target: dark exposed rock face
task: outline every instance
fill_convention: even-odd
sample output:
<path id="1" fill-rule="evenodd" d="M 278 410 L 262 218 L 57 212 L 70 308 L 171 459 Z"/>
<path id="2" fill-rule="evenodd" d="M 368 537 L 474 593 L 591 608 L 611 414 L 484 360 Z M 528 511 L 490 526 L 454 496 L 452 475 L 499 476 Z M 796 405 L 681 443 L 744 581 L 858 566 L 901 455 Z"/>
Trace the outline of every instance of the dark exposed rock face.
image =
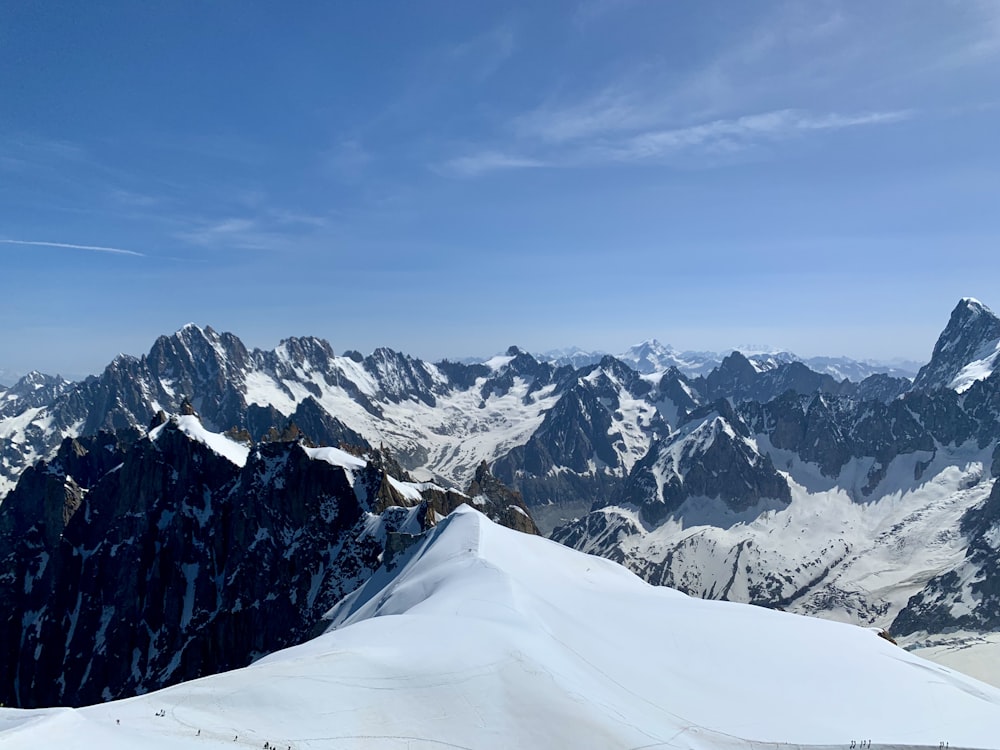
<path id="1" fill-rule="evenodd" d="M 359 434 L 345 425 L 340 419 L 332 416 L 312 397 L 308 397 L 298 405 L 297 409 L 288 420 L 288 424 L 294 424 L 304 433 L 319 444 L 335 446 L 341 444 L 366 447 L 370 447 L 367 441 Z"/>
<path id="2" fill-rule="evenodd" d="M 364 360 L 365 369 L 374 376 L 381 386 L 380 396 L 386 400 L 396 404 L 411 397 L 433 407 L 436 403 L 435 392 L 441 393 L 445 390 L 442 386 L 435 384 L 429 371 L 420 361 L 386 348 L 379 348 Z"/>
<path id="3" fill-rule="evenodd" d="M 189 325 L 172 335 L 158 338 L 146 356 L 119 356 L 100 374 L 78 384 L 33 373 L 5 392 L 0 408 L 0 420 L 27 414 L 20 435 L 0 445 L 0 497 L 9 490 L 25 467 L 39 458 L 52 457 L 64 435 L 94 434 L 99 431 L 142 430 L 158 410 L 179 414 L 186 399 L 208 427 L 216 431 L 245 430 L 256 440 L 273 429 L 282 431 L 290 420 L 306 427 L 316 440 L 332 443 L 334 437 L 360 445 L 362 422 L 387 420 L 386 409 L 397 410 L 408 403 L 434 409 L 442 396 L 476 388 L 484 401 L 508 394 L 516 383 L 527 383 L 524 403 L 531 404 L 541 389 L 571 381 L 572 368 L 538 362 L 530 355 L 512 347 L 508 362 L 494 369 L 486 365 L 459 365 L 445 362 L 438 367 L 388 349 L 378 349 L 366 358 L 357 353 L 337 358 L 327 341 L 311 337 L 285 339 L 272 351 L 248 350 L 235 335 Z M 422 464 L 428 453 L 408 439 L 393 448 L 415 468 Z M 335 404 L 350 401 L 351 425 L 344 421 Z M 359 406 L 368 414 L 359 418 L 353 406 Z M 30 409 L 39 410 L 31 420 Z"/>
<path id="4" fill-rule="evenodd" d="M 857 388 L 853 395 L 854 399 L 861 402 L 868 401 L 880 401 L 887 404 L 910 390 L 913 385 L 909 379 L 902 377 L 895 377 L 882 373 L 877 373 L 867 377 L 857 384 Z M 843 389 L 849 393 L 849 389 Z"/>
<path id="5" fill-rule="evenodd" d="M 437 368 L 446 375 L 450 382 L 460 389 L 465 390 L 473 387 L 479 378 L 488 378 L 492 370 L 485 364 L 468 364 L 444 360 L 436 363 Z"/>
<path id="6" fill-rule="evenodd" d="M 520 494 L 505 485 L 491 473 L 486 462 L 482 462 L 477 469 L 473 480 L 466 493 L 474 507 L 490 506 L 494 515 L 498 515 L 504 525 L 523 532 L 537 535 L 539 532 L 526 507 Z M 455 508 L 446 508 L 449 513 Z"/>
<path id="7" fill-rule="evenodd" d="M 970 541 L 964 562 L 956 568 L 931 579 L 924 589 L 910 599 L 907 605 L 896 618 L 891 628 L 892 632 L 904 635 L 920 631 L 938 633 L 953 630 L 990 631 L 1000 630 L 1000 481 L 996 481 L 986 502 L 964 514 L 960 528 Z M 976 605 L 970 608 L 963 593 L 967 585 Z"/>
<path id="8" fill-rule="evenodd" d="M 748 358 L 738 352 L 734 352 L 723 360 L 720 365 L 703 379 L 695 379 L 694 384 L 707 401 L 715 401 L 721 398 L 727 398 L 737 401 L 753 400 L 762 402 L 767 401 L 789 390 L 802 394 L 811 394 L 817 392 L 836 394 L 852 389 L 851 384 L 843 385 L 830 376 L 814 372 L 800 362 L 782 363 L 771 369 L 761 370 L 754 366 Z"/>
<path id="9" fill-rule="evenodd" d="M 692 412 L 676 434 L 655 442 L 649 452 L 633 469 L 626 482 L 622 497 L 624 502 L 640 508 L 644 521 L 656 525 L 675 511 L 689 498 L 719 498 L 730 511 L 741 512 L 753 507 L 766 498 L 786 504 L 791 500 L 787 482 L 776 470 L 769 456 L 759 453 L 750 438 L 749 430 L 726 400 L 722 400 Z"/>
<path id="10" fill-rule="evenodd" d="M 1000 412 L 996 385 L 1000 378 L 995 377 L 974 383 L 963 395 L 948 389 L 931 392 L 912 392 L 886 403 L 877 400 L 861 402 L 819 394 L 805 399 L 789 392 L 765 404 L 747 403 L 740 406 L 739 411 L 754 433 L 767 435 L 775 447 L 792 451 L 804 459 L 819 465 L 824 475 L 834 478 L 852 457 L 875 457 L 881 465 L 886 465 L 899 455 L 923 451 L 933 452 L 936 445 L 957 445 L 973 440 L 983 448 L 998 438 L 997 417 Z"/>
<path id="11" fill-rule="evenodd" d="M 983 356 L 982 346 L 1000 338 L 1000 320 L 988 307 L 975 300 L 966 298 L 961 300 L 953 311 L 946 327 L 936 342 L 930 362 L 919 371 L 913 383 L 914 390 L 932 390 L 947 387 L 967 364 Z"/>
<path id="12" fill-rule="evenodd" d="M 20 414 L 25 409 L 42 407 L 48 404 L 73 387 L 73 383 L 58 376 L 53 377 L 34 371 L 22 376 L 12 387 L 6 388 L 0 387 L 3 398 L 0 402 L 0 418 Z"/>
<path id="13" fill-rule="evenodd" d="M 365 580 L 378 565 L 389 532 L 417 533 L 469 498 L 457 492 L 410 484 L 395 462 L 377 452 L 357 451 L 366 461 L 335 466 L 300 442 L 267 442 L 251 450 L 245 467 L 238 466 L 189 436 L 171 419 L 129 448 L 110 434 L 64 442 L 55 460 L 29 468 L 0 508 L 0 601 L 0 702 L 13 706 L 81 705 L 142 692 L 199 676 L 244 665 L 256 657 L 308 638 L 326 610 Z M 484 499 L 475 506 L 495 520 L 529 531 L 534 530 L 523 504 L 485 472 L 476 487 Z"/>
<path id="14" fill-rule="evenodd" d="M 460 408 L 476 412 L 468 434 L 476 444 L 497 423 L 539 425 L 488 454 L 497 478 L 519 492 L 529 505 L 585 500 L 600 510 L 564 531 L 570 541 L 614 558 L 636 525 L 658 523 L 694 498 L 707 498 L 737 515 L 769 498 L 772 510 L 788 502 L 788 487 L 777 468 L 790 471 L 796 462 L 835 487 L 851 463 L 849 497 L 860 503 L 875 499 L 893 461 L 911 455 L 905 471 L 919 482 L 926 467 L 956 446 L 974 446 L 986 469 L 1000 475 L 1000 372 L 964 385 L 961 393 L 943 387 L 999 335 L 995 315 L 966 299 L 956 310 L 916 388 L 903 379 L 878 374 L 856 384 L 811 371 L 799 363 L 733 354 L 705 377 L 691 378 L 670 369 L 655 383 L 611 356 L 578 370 L 540 361 L 515 347 L 489 364 L 427 363 L 385 349 L 336 358 L 328 343 L 310 337 L 286 339 L 272 352 L 248 351 L 236 337 L 192 326 L 158 340 L 146 357 L 118 357 L 100 376 L 75 385 L 34 375 L 22 383 L 16 400 L 6 391 L 1 408 L 42 410 L 17 439 L 0 443 L 0 479 L 9 479 L 71 435 L 116 428 L 117 434 L 68 443 L 52 461 L 24 473 L 24 485 L 0 507 L 0 528 L 13 554 L 0 578 L 2 596 L 25 596 L 24 619 L 4 621 L 5 664 L 56 701 L 93 697 L 98 674 L 123 681 L 124 691 L 199 673 L 209 665 L 234 664 L 259 648 L 244 610 L 258 600 L 248 569 L 299 577 L 289 589 L 301 604 L 305 579 L 318 602 L 346 583 L 326 583 L 334 567 L 363 578 L 389 534 L 428 524 L 468 499 L 463 493 L 422 484 L 418 498 L 399 487 L 406 473 L 388 457 L 370 450 L 361 431 L 374 443 L 382 442 L 415 472 L 435 459 L 454 462 L 464 487 L 482 456 L 467 460 L 459 440 L 437 454 L 427 446 L 439 436 L 466 435 L 437 414 Z M 169 608 L 156 622 L 183 621 L 190 566 L 251 586 L 250 594 L 222 593 L 219 583 L 192 583 L 193 610 L 181 635 L 154 629 L 141 606 L 109 616 L 103 637 L 125 638 L 142 656 L 121 675 L 103 662 L 49 650 L 74 626 L 72 644 L 82 654 L 83 639 L 96 640 L 105 611 L 97 594 L 76 604 L 71 583 L 105 573 L 97 565 L 137 568 L 135 581 L 111 578 L 105 596 L 120 584 L 154 591 Z M 717 551 L 733 572 L 730 582 L 703 581 L 693 568 L 673 571 L 684 551 L 666 560 L 629 562 L 642 575 L 705 595 L 728 594 L 751 559 L 757 567 L 746 590 L 753 600 L 776 605 L 793 600 L 848 554 L 834 539 L 809 562 L 771 576 L 762 570 L 774 560 L 746 545 Z M 190 455 L 156 461 L 172 440 L 166 429 L 154 445 L 139 439 L 160 408 L 172 413 L 197 412 L 211 429 L 258 442 L 244 470 Z M 490 489 L 492 478 L 477 472 L 469 492 L 486 503 L 475 506 L 513 526 L 530 530 L 511 495 Z M 318 444 L 360 446 L 369 468 L 354 473 L 307 458 L 310 439 Z M 303 632 L 315 610 L 288 624 L 288 598 L 265 598 L 253 609 L 289 632 Z M 997 563 L 987 550 L 992 532 L 969 520 L 961 532 L 981 540 L 971 564 L 996 579 Z M 66 663 L 69 677 L 31 676 L 28 656 L 44 639 L 41 661 Z M 337 499 L 335 519 L 322 526 L 297 492 Z M 928 588 L 926 601 L 914 602 L 912 618 L 950 622 L 932 603 L 945 600 Z M 302 540 L 280 549 L 273 535 L 293 538 L 295 524 L 305 524 Z M 192 628 L 240 644 L 238 649 L 201 640 Z M 369 512 L 381 517 L 370 534 L 358 526 Z M 180 653 L 176 665 L 157 660 L 158 649 Z M 939 589 L 969 582 L 957 571 Z M 152 536 L 138 526 L 137 513 L 157 530 Z M 611 513 L 619 503 L 629 503 L 631 515 Z M 237 544 L 253 546 L 254 554 L 233 552 Z M 143 544 L 170 551 L 150 555 Z M 121 554 L 139 563 L 121 566 Z M 989 621 L 988 607 L 975 617 Z"/>
<path id="15" fill-rule="evenodd" d="M 512 345 L 505 354 L 510 359 L 502 370 L 492 374 L 480 388 L 480 394 L 484 400 L 492 396 L 503 396 L 510 392 L 517 377 L 523 378 L 531 382 L 523 401 L 530 402 L 533 394 L 551 384 L 565 383 L 573 375 L 573 369 L 567 366 L 558 367 L 546 362 L 540 362 L 531 355 Z"/>
<path id="16" fill-rule="evenodd" d="M 677 407 L 677 409 L 686 414 L 697 408 L 700 402 L 695 399 L 697 395 L 693 388 L 691 381 L 676 368 L 670 368 L 663 374 L 658 385 L 660 393 Z"/>
<path id="17" fill-rule="evenodd" d="M 585 500 L 592 503 L 617 492 L 628 469 L 625 462 L 624 416 L 621 411 L 623 399 L 647 401 L 652 418 L 635 428 L 650 436 L 668 431 L 662 420 L 653 415 L 653 386 L 621 362 L 611 357 L 604 357 L 598 365 L 586 367 L 576 373 L 575 382 L 568 386 L 555 406 L 546 413 L 541 424 L 525 445 L 516 447 L 493 464 L 493 470 L 499 478 L 519 490 L 529 506 L 543 504 Z"/>
<path id="18" fill-rule="evenodd" d="M 938 512 L 951 521 L 945 507 L 978 502 L 989 476 L 1000 476 L 1000 373 L 989 364 L 1000 332 L 995 316 L 978 303 L 963 300 L 935 348 L 935 357 L 912 389 L 904 379 L 877 374 L 858 384 L 833 381 L 800 371 L 798 365 L 754 362 L 733 354 L 715 372 L 686 384 L 695 406 L 680 412 L 678 431 L 653 442 L 648 454 L 636 463 L 624 482 L 624 489 L 587 515 L 556 529 L 551 537 L 576 548 L 622 561 L 649 582 L 670 585 L 699 596 L 730 598 L 814 614 L 849 612 L 861 622 L 885 622 L 900 606 L 898 599 L 873 597 L 853 577 L 868 545 L 927 545 L 950 551 L 967 543 L 966 559 L 956 567 L 943 567 L 899 614 L 892 632 L 1000 629 L 1000 491 L 995 484 L 988 500 L 966 512 L 959 530 L 946 525 L 935 534 L 923 525 Z M 780 466 L 806 494 L 832 493 L 865 506 L 901 492 L 903 503 L 893 524 L 873 541 L 866 536 L 831 537 L 804 549 L 780 539 L 808 508 L 808 498 L 768 529 L 770 515 L 756 515 L 752 529 L 743 532 L 741 511 L 775 510 L 778 504 L 755 506 L 754 501 L 776 491 Z M 739 518 L 731 524 L 711 507 L 690 500 L 702 496 L 726 499 L 726 508 Z M 677 533 L 659 525 L 670 515 L 685 521 Z M 945 501 L 934 494 L 939 482 L 956 487 Z M 726 399 L 706 408 L 704 400 L 714 393 Z M 912 583 L 912 574 L 901 562 L 900 579 Z M 723 412 L 732 403 L 733 419 Z M 839 521 L 851 530 L 852 520 Z"/>

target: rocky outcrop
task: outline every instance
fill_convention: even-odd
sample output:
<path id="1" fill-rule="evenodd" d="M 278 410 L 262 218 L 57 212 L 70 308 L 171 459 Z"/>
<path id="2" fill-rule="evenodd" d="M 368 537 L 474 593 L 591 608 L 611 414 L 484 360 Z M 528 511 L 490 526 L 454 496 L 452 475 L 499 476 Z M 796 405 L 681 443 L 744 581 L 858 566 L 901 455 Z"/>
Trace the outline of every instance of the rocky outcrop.
<path id="1" fill-rule="evenodd" d="M 485 461 L 478 466 L 473 480 L 467 490 L 468 502 L 491 517 L 496 517 L 504 525 L 523 532 L 537 535 L 539 531 L 532 518 L 519 492 L 508 487 L 492 474 Z M 447 508 L 447 514 L 455 508 Z"/>
<path id="2" fill-rule="evenodd" d="M 507 361 L 503 367 L 489 376 L 480 388 L 480 395 L 485 400 L 492 396 L 503 397 L 514 387 L 515 380 L 519 378 L 530 383 L 523 400 L 529 403 L 533 394 L 545 387 L 554 384 L 558 386 L 567 382 L 572 376 L 574 368 L 567 366 L 557 367 L 550 363 L 537 361 L 532 355 L 512 345 L 506 352 Z"/>
<path id="3" fill-rule="evenodd" d="M 658 395 L 651 384 L 621 362 L 611 357 L 604 357 L 599 365 L 582 368 L 554 406 L 546 412 L 541 424 L 524 445 L 516 447 L 493 463 L 492 470 L 500 479 L 520 491 L 529 506 L 576 501 L 594 502 L 616 493 L 632 464 L 646 451 L 653 436 L 669 430 L 656 409 Z M 628 401 L 636 415 L 628 419 L 623 410 Z"/>
<path id="4" fill-rule="evenodd" d="M 948 323 L 935 344 L 931 359 L 918 373 L 913 383 L 913 390 L 932 390 L 952 387 L 956 378 L 963 369 L 972 362 L 980 359 L 988 353 L 983 348 L 1000 340 L 1000 319 L 986 306 L 973 298 L 963 298 L 952 312 Z"/>
<path id="5" fill-rule="evenodd" d="M 980 506 L 971 509 L 962 517 L 961 532 L 970 539 L 964 562 L 956 567 L 932 578 L 922 590 L 910 599 L 906 606 L 897 616 L 891 628 L 892 632 L 904 635 L 917 632 L 938 633 L 955 630 L 984 631 L 1000 631 L 1000 481 L 996 481 L 988 498 Z"/>
<path id="6" fill-rule="evenodd" d="M 18 379 L 16 383 L 8 388 L 0 387 L 0 393 L 3 397 L 0 401 L 0 418 L 18 415 L 29 409 L 42 407 L 47 405 L 72 388 L 74 384 L 60 376 L 50 376 L 36 371 L 32 371 Z"/>
<path id="7" fill-rule="evenodd" d="M 815 372 L 800 362 L 783 362 L 764 370 L 739 352 L 733 352 L 725 358 L 719 366 L 703 378 L 694 379 L 693 384 L 706 401 L 715 401 L 724 397 L 736 401 L 751 401 L 766 402 L 788 391 L 800 394 L 812 394 L 817 392 L 837 394 L 854 389 L 849 382 L 840 383 L 830 376 Z"/>
<path id="8" fill-rule="evenodd" d="M 691 498 L 717 498 L 732 512 L 743 512 L 767 500 L 774 500 L 786 505 L 790 500 L 790 492 L 786 481 L 776 470 L 769 456 L 760 453 L 748 429 L 727 401 L 722 400 L 692 412 L 679 430 L 668 438 L 656 441 L 648 453 L 629 474 L 621 499 L 625 503 L 639 508 L 644 520 L 653 525 L 659 524 Z"/>
<path id="9" fill-rule="evenodd" d="M 177 420 L 161 418 L 152 434 L 129 446 L 109 434 L 65 442 L 54 460 L 30 468 L 0 508 L 0 601 L 0 703 L 16 706 L 82 705 L 129 695 L 243 665 L 268 652 L 297 643 L 310 635 L 326 610 L 365 580 L 380 563 L 389 533 L 419 533 L 464 501 L 501 522 L 532 533 L 535 529 L 523 504 L 486 473 L 478 472 L 477 503 L 461 493 L 413 483 L 389 456 L 359 448 L 352 454 L 330 448 L 312 448 L 301 432 L 298 440 L 278 440 L 224 452 L 249 455 L 244 466 L 210 448 L 224 437 L 199 438 Z"/>

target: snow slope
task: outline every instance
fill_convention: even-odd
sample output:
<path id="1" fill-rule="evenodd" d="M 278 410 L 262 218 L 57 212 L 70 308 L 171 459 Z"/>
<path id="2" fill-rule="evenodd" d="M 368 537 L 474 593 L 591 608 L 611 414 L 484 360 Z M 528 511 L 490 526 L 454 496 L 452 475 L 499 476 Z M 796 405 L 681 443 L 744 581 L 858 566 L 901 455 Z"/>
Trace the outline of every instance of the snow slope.
<path id="1" fill-rule="evenodd" d="M 717 498 L 691 498 L 657 527 L 647 527 L 633 508 L 613 506 L 598 510 L 577 524 L 590 532 L 570 541 L 581 551 L 613 557 L 654 583 L 670 585 L 699 596 L 766 603 L 803 614 L 812 614 L 856 624 L 888 627 L 910 597 L 920 591 L 935 571 L 949 570 L 963 562 L 968 541 L 958 533 L 961 516 L 988 496 L 994 481 L 987 470 L 990 452 L 974 445 L 938 446 L 937 451 L 902 455 L 891 462 L 869 498 L 862 493 L 875 459 L 851 459 L 836 478 L 824 477 L 816 466 L 770 444 L 766 436 L 756 436 L 760 447 L 786 475 L 791 491 L 791 503 L 785 508 L 755 507 L 744 513 L 729 512 Z M 914 481 L 914 471 L 923 461 L 923 479 Z M 962 606 L 974 605 L 969 596 L 960 593 Z"/>
<path id="2" fill-rule="evenodd" d="M 750 748 L 761 742 L 846 749 L 852 740 L 871 740 L 873 747 L 911 746 L 1000 748 L 1000 690 L 906 653 L 866 629 L 738 604 L 691 599 L 673 590 L 649 586 L 618 565 L 494 525 L 476 511 L 462 507 L 410 549 L 391 571 L 383 569 L 330 612 L 331 630 L 316 639 L 268 657 L 251 666 L 135 698 L 76 710 L 0 711 L 0 743 L 6 748 L 70 747 L 83 748 L 277 747 L 285 748 Z"/>
<path id="3" fill-rule="evenodd" d="M 934 662 L 952 668 L 995 686 L 1000 687 L 1000 633 L 985 633 L 959 631 L 950 633 L 933 635 L 919 634 L 898 639 L 896 641 L 910 652 Z"/>
<path id="4" fill-rule="evenodd" d="M 249 445 L 237 442 L 222 434 L 209 431 L 202 424 L 199 418 L 194 415 L 182 415 L 174 418 L 179 429 L 191 439 L 204 444 L 217 454 L 227 459 L 235 465 L 241 467 L 245 466 L 250 452 Z M 161 424 L 149 432 L 148 436 L 151 441 L 155 443 L 165 427 Z"/>

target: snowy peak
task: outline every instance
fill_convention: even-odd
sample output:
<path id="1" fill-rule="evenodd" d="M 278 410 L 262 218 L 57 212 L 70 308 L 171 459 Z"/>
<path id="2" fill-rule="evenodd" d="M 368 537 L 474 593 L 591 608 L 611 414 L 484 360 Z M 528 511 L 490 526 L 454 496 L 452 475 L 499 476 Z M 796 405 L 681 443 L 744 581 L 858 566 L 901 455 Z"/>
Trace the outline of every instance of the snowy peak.
<path id="1" fill-rule="evenodd" d="M 240 372 L 245 371 L 249 361 L 249 353 L 241 341 L 231 333 L 219 333 L 207 325 L 204 329 L 192 324 L 188 324 L 172 335 L 158 337 L 146 358 L 151 374 L 170 382 L 189 373 L 194 374 L 205 380 L 219 378 L 232 379 Z M 179 386 L 193 385 L 193 383 L 181 382 Z"/>
<path id="2" fill-rule="evenodd" d="M 540 359 L 550 362 L 558 366 L 570 366 L 576 369 L 599 362 L 606 353 L 599 351 L 588 351 L 576 346 L 572 346 L 559 349 L 549 350 L 540 355 Z"/>
<path id="3" fill-rule="evenodd" d="M 557 401 L 544 414 L 541 423 L 524 445 L 517 446 L 494 463 L 493 469 L 502 480 L 519 488 L 530 506 L 573 502 L 587 505 L 602 498 L 606 501 L 613 485 L 621 480 L 635 462 L 647 451 L 649 442 L 655 434 L 665 433 L 667 428 L 655 404 L 654 386 L 618 359 L 607 355 L 599 363 L 569 374 L 568 382 Z M 564 385 L 558 370 L 554 377 L 559 385 Z"/>
<path id="4" fill-rule="evenodd" d="M 393 403 L 399 403 L 410 398 L 421 401 L 432 407 L 436 404 L 434 377 L 426 365 L 421 361 L 387 348 L 378 348 L 364 360 L 364 366 L 379 385 L 380 390 L 377 395 Z"/>
<path id="5" fill-rule="evenodd" d="M 644 374 L 648 374 L 661 371 L 676 364 L 676 356 L 672 348 L 664 345 L 655 339 L 649 339 L 631 347 L 621 355 L 620 359 L 631 364 L 636 370 Z"/>
<path id="6" fill-rule="evenodd" d="M 35 371 L 23 375 L 11 388 L 4 389 L 0 386 L 0 418 L 19 414 L 26 409 L 39 408 L 46 406 L 63 393 L 72 388 L 73 384 L 60 376 L 51 376 Z"/>
<path id="7" fill-rule="evenodd" d="M 914 390 L 932 390 L 938 388 L 950 388 L 960 392 L 966 390 L 975 382 L 989 377 L 995 371 L 1000 353 L 1000 320 L 987 306 L 972 298 L 963 298 L 954 309 L 947 325 L 936 342 L 930 362 L 919 371 L 913 385 Z"/>
<path id="8" fill-rule="evenodd" d="M 875 374 L 884 373 L 900 378 L 912 378 L 920 367 L 920 363 L 906 362 L 886 363 L 869 360 L 855 360 L 848 357 L 801 357 L 791 352 L 756 346 L 737 346 L 727 354 L 707 351 L 690 351 L 678 352 L 669 346 L 660 344 L 656 339 L 650 339 L 631 348 L 618 357 L 643 374 L 660 373 L 674 366 L 689 377 L 705 376 L 718 367 L 733 353 L 737 353 L 750 362 L 758 374 L 794 362 L 800 362 L 817 373 L 830 376 L 838 382 L 848 379 L 855 384 Z"/>
<path id="9" fill-rule="evenodd" d="M 776 470 L 769 456 L 761 453 L 748 428 L 725 399 L 693 411 L 679 430 L 668 438 L 655 441 L 646 457 L 636 464 L 626 483 L 623 495 L 627 502 L 640 508 L 645 522 L 656 525 L 676 512 L 690 499 L 717 499 L 731 512 L 740 513 L 758 505 L 765 500 L 776 500 L 785 505 L 791 500 L 788 483 Z"/>
<path id="10" fill-rule="evenodd" d="M 706 374 L 719 365 L 722 357 L 715 352 L 699 351 L 690 351 L 678 352 L 670 346 L 662 344 L 657 339 L 649 339 L 632 347 L 618 357 L 642 374 L 662 373 L 673 366 L 690 377 Z"/>
<path id="11" fill-rule="evenodd" d="M 847 723 L 863 723 L 884 744 L 932 744 L 912 721 L 913 711 L 963 734 L 961 741 L 974 746 L 989 736 L 1000 692 L 917 660 L 866 629 L 735 604 L 694 600 L 664 588 L 651 588 L 613 564 L 536 539 L 518 536 L 469 511 L 456 513 L 413 545 L 391 573 L 381 571 L 329 613 L 332 629 L 319 640 L 287 655 L 308 665 L 307 654 L 335 653 L 340 660 L 367 653 L 370 639 L 407 661 L 397 672 L 410 678 L 421 665 L 437 674 L 458 667 L 457 656 L 500 666 L 490 670 L 491 680 L 503 680 L 517 719 L 494 740 L 503 747 L 630 747 L 672 745 L 713 749 L 753 747 L 759 741 L 835 746 Z M 493 747 L 490 739 L 454 715 L 438 727 L 422 730 L 421 737 L 463 747 Z M 472 669 L 459 687 L 448 681 L 416 679 L 417 684 L 441 685 L 440 690 L 461 691 L 463 706 L 477 702 L 480 689 L 496 694 Z M 406 645 L 427 627 L 433 635 L 443 614 L 462 622 L 453 628 L 459 639 L 422 638 L 419 660 Z M 901 702 L 892 711 L 855 686 L 859 683 Z M 587 716 L 552 722 L 574 702 Z M 521 669 L 511 669 L 496 651 L 516 653 Z M 343 668 L 350 674 L 368 673 L 353 661 Z M 434 706 L 453 705 L 444 696 L 430 699 Z M 973 711 L 965 721 L 955 721 L 956 711 Z M 760 689 L 746 690 L 747 674 Z M 520 670 L 543 681 L 523 681 Z M 488 721 L 490 727 L 506 726 L 499 718 Z M 386 720 L 400 721 L 393 708 Z"/>
<path id="12" fill-rule="evenodd" d="M 316 337 L 307 336 L 305 337 L 291 337 L 281 340 L 275 350 L 277 357 L 291 366 L 309 371 L 314 370 L 324 371 L 335 357 L 333 349 L 327 341 Z"/>
<path id="13" fill-rule="evenodd" d="M 249 444 L 237 441 L 226 435 L 211 432 L 204 427 L 196 414 L 183 415 L 170 417 L 168 421 L 153 428 L 148 435 L 149 440 L 155 444 L 165 432 L 177 431 L 182 433 L 190 439 L 205 445 L 217 455 L 223 457 L 238 467 L 245 467 L 250 450 Z"/>

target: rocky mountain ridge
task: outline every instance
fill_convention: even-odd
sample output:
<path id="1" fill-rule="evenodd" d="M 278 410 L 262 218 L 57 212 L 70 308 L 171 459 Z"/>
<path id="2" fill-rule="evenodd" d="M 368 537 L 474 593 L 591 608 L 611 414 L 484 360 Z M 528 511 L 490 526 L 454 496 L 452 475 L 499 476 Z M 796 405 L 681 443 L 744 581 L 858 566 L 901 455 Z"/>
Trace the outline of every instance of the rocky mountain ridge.
<path id="1" fill-rule="evenodd" d="M 705 376 L 720 365 L 728 354 L 736 352 L 751 360 L 758 370 L 770 369 L 782 363 L 799 362 L 815 372 L 833 377 L 837 381 L 849 380 L 857 383 L 873 375 L 881 374 L 896 378 L 913 379 L 922 364 L 910 361 L 883 362 L 830 356 L 802 357 L 787 351 L 756 347 L 737 347 L 727 352 L 699 351 L 679 351 L 652 338 L 635 345 L 615 357 L 642 374 L 661 373 L 673 367 L 690 377 Z M 541 353 L 537 358 L 561 365 L 570 365 L 577 369 L 600 362 L 609 353 L 584 350 L 575 347 Z"/>
<path id="2" fill-rule="evenodd" d="M 48 485 L 18 459 L 49 456 L 66 463 L 65 439 L 113 430 L 118 453 L 146 445 L 146 426 L 160 409 L 176 414 L 200 412 L 207 430 L 256 441 L 309 435 L 318 444 L 385 448 L 430 503 L 429 486 L 488 486 L 483 470 L 524 497 L 526 508 L 508 501 L 504 521 L 514 526 L 532 513 L 551 527 L 576 517 L 553 535 L 565 544 L 623 562 L 650 582 L 670 585 L 699 596 L 749 602 L 868 624 L 904 626 L 914 632 L 955 624 L 984 627 L 994 622 L 995 601 L 973 585 L 996 574 L 994 504 L 987 502 L 1000 464 L 1000 376 L 981 353 L 991 347 L 994 315 L 980 303 L 960 301 L 918 386 L 883 373 L 855 383 L 812 371 L 800 363 L 773 361 L 765 367 L 736 352 L 705 376 L 689 377 L 676 368 L 644 375 L 613 356 L 576 369 L 541 361 L 515 347 L 485 363 L 427 363 L 387 349 L 336 355 L 328 343 L 310 338 L 284 340 L 273 352 L 250 351 L 234 336 L 192 326 L 158 340 L 147 356 L 117 358 L 100 376 L 72 386 L 53 382 L 54 399 L 16 411 L 0 422 L 2 468 L 9 483 L 23 471 L 26 481 L 0 507 L 19 497 L 14 508 L 44 507 L 46 517 L 76 519 L 93 489 L 72 471 L 57 471 Z M 43 568 L 35 547 L 17 551 Z M 243 483 L 238 491 L 256 497 L 257 485 Z M 446 492 L 434 512 L 454 507 Z M 183 465 L 198 488 L 198 472 L 190 462 Z"/>
<path id="3" fill-rule="evenodd" d="M 332 605 L 367 579 L 388 552 L 390 535 L 424 531 L 464 502 L 492 518 L 527 533 L 538 533 L 518 495 L 503 487 L 481 466 L 468 494 L 413 481 L 381 451 L 314 447 L 302 433 L 294 440 L 251 444 L 205 430 L 195 414 L 169 418 L 161 413 L 148 435 L 129 445 L 108 432 L 63 442 L 54 460 L 30 467 L 0 509 L 0 550 L 2 554 L 0 636 L 5 654 L 0 662 L 0 703 L 19 706 L 80 705 L 122 697 L 244 665 L 259 656 L 306 639 Z"/>
<path id="4" fill-rule="evenodd" d="M 737 600 L 893 628 L 905 634 L 953 628 L 996 629 L 1000 607 L 989 582 L 997 576 L 1000 518 L 994 487 L 1000 466 L 1000 370 L 981 371 L 960 389 L 948 387 L 967 366 L 961 361 L 991 347 L 998 321 L 980 302 L 961 300 L 918 383 L 926 384 L 886 400 L 860 397 L 858 391 L 840 393 L 819 383 L 812 393 L 789 390 L 757 401 L 751 391 L 687 413 L 679 430 L 657 440 L 625 481 L 626 491 L 552 534 L 555 539 L 578 549 L 621 561 L 651 582 L 674 586 L 694 595 Z M 739 394 L 747 363 L 734 356 L 731 378 L 716 370 L 711 376 L 726 392 Z"/>

